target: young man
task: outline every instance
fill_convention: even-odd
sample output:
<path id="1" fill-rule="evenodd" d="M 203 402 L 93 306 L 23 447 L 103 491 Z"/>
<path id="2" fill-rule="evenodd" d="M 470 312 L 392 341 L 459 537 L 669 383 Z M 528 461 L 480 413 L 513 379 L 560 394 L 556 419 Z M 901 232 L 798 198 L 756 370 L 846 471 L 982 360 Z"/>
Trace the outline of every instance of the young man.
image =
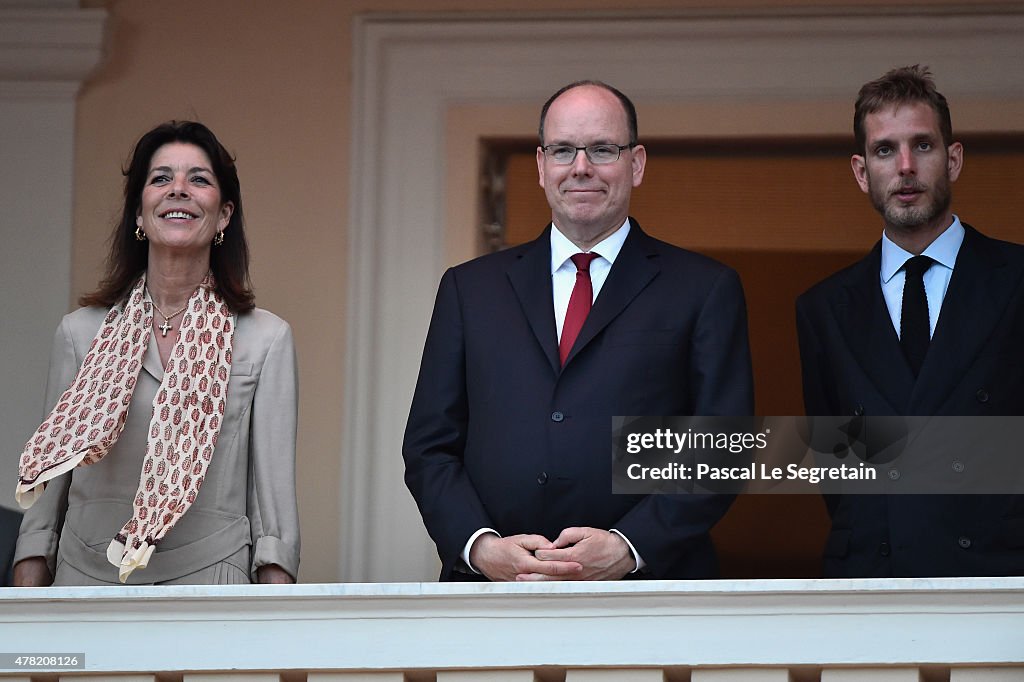
<path id="1" fill-rule="evenodd" d="M 858 151 L 851 159 L 855 179 L 883 219 L 883 238 L 863 260 L 821 282 L 797 299 L 797 315 L 806 413 L 813 416 L 854 415 L 959 416 L 1024 414 L 1024 363 L 1018 361 L 1024 347 L 1024 247 L 985 237 L 951 212 L 951 188 L 964 164 L 963 145 L 953 140 L 949 107 L 924 67 L 898 68 L 862 87 L 855 108 L 854 127 Z M 1024 498 L 1005 495 L 905 495 L 827 495 L 833 526 L 824 551 L 824 573 L 827 577 L 960 576 L 1024 574 Z M 957 452 L 958 459 L 970 459 L 971 452 Z"/>

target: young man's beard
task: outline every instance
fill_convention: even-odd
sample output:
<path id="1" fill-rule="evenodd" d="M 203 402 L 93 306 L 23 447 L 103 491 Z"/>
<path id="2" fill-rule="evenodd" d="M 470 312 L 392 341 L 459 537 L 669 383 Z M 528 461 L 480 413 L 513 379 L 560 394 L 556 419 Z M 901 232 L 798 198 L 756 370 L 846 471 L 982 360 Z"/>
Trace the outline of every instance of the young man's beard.
<path id="1" fill-rule="evenodd" d="M 942 177 L 932 187 L 932 198 L 927 204 L 920 206 L 900 206 L 897 200 L 890 200 L 895 192 L 886 191 L 882 196 L 872 188 L 871 199 L 874 207 L 884 218 L 886 224 L 894 228 L 906 230 L 929 225 L 948 210 L 951 203 L 951 191 L 948 177 Z"/>

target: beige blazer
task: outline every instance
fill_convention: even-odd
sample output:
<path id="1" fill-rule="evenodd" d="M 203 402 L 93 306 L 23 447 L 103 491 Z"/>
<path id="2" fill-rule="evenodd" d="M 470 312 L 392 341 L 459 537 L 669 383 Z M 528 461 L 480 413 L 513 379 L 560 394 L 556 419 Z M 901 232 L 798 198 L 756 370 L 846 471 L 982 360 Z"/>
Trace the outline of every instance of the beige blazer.
<path id="1" fill-rule="evenodd" d="M 128 584 L 147 584 L 171 581 L 224 561 L 235 566 L 237 575 L 225 581 L 255 581 L 257 567 L 277 563 L 295 578 L 298 569 L 300 545 L 294 480 L 297 409 L 297 371 L 291 329 L 285 321 L 265 310 L 257 309 L 237 317 L 225 416 L 212 461 L 195 503 L 159 544 L 147 568 L 134 571 L 128 579 Z M 97 580 L 117 582 L 117 569 L 106 560 L 107 545 L 133 513 L 131 503 L 139 484 L 153 400 L 163 376 L 156 341 L 151 338 L 122 435 L 106 457 L 92 466 L 80 467 L 48 484 L 42 497 L 24 515 L 14 560 L 43 556 L 54 576 L 67 561 L 68 574 L 82 573 Z M 82 308 L 65 316 L 56 333 L 46 391 L 47 413 L 74 378 L 107 312 L 100 307 Z"/>

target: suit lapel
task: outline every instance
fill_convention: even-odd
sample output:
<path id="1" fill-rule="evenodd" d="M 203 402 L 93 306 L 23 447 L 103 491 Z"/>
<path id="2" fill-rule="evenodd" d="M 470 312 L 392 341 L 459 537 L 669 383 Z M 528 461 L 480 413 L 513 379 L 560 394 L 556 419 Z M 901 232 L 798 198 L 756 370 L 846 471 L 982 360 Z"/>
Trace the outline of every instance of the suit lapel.
<path id="1" fill-rule="evenodd" d="M 899 345 L 899 341 L 883 298 L 879 279 L 881 246 L 879 242 L 869 255 L 851 270 L 849 280 L 832 300 L 833 313 L 854 358 L 896 414 L 902 413 L 910 398 L 914 383 L 914 377 Z"/>
<path id="2" fill-rule="evenodd" d="M 507 275 L 529 325 L 551 367 L 552 371 L 557 374 L 560 370 L 558 351 L 557 332 L 554 319 L 551 265 L 550 224 L 538 238 L 526 246 L 507 270 Z"/>
<path id="3" fill-rule="evenodd" d="M 1012 281 L 1016 271 L 997 250 L 992 247 L 991 241 L 965 224 L 966 235 L 957 256 L 953 274 L 942 304 L 936 329 L 911 399 L 911 414 L 931 414 L 937 411 L 974 361 L 1000 319 L 1014 288 Z"/>
<path id="4" fill-rule="evenodd" d="M 660 272 L 660 268 L 656 261 L 657 252 L 656 243 L 643 232 L 637 222 L 630 217 L 631 229 L 622 247 L 566 361 L 566 365 L 633 301 L 636 297 Z"/>

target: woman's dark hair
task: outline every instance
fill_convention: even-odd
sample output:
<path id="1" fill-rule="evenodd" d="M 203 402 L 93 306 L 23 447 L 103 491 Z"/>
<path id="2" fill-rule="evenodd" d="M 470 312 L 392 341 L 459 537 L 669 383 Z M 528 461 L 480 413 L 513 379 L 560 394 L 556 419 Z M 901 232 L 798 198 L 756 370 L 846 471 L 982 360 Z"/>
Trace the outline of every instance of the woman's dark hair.
<path id="1" fill-rule="evenodd" d="M 177 142 L 195 145 L 207 153 L 220 188 L 222 202 L 231 202 L 234 208 L 228 225 L 223 232 L 223 244 L 212 246 L 210 264 L 215 280 L 217 292 L 234 313 L 243 313 L 255 308 L 248 269 L 249 253 L 244 231 L 244 220 L 239 181 L 234 159 L 206 126 L 194 121 L 169 121 L 147 132 L 137 143 L 126 168 L 122 172 L 125 177 L 123 212 L 113 233 L 104 276 L 97 290 L 81 297 L 78 304 L 85 306 L 96 305 L 110 307 L 124 299 L 147 266 L 149 242 L 135 239 L 136 220 L 152 157 L 164 145 Z"/>

